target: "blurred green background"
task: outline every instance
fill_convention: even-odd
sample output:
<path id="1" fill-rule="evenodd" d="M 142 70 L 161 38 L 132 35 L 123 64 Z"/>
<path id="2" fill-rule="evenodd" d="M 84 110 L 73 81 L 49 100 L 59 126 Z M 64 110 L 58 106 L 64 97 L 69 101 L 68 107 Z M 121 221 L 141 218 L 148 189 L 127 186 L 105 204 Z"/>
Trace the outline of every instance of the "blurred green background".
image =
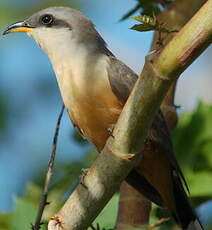
<path id="1" fill-rule="evenodd" d="M 13 229 L 29 229 L 30 224 L 34 219 L 48 159 L 50 152 L 53 133 L 56 121 L 61 104 L 61 98 L 51 66 L 46 56 L 34 42 L 24 34 L 12 34 L 8 36 L 0 36 L 0 179 L 0 226 L 0 230 Z M 178 84 L 176 96 L 176 104 L 182 106 L 179 110 L 180 120 L 177 128 L 173 133 L 173 139 L 177 156 L 187 179 L 193 201 L 205 226 L 212 226 L 212 116 L 211 65 L 211 48 L 209 48 L 199 59 L 186 70 Z M 136 22 L 130 19 L 118 22 L 134 6 L 136 1 L 132 0 L 101 1 L 95 0 L 86 1 L 82 0 L 75 1 L 57 0 L 0 0 L 0 30 L 3 31 L 6 26 L 27 17 L 38 10 L 53 5 L 62 5 L 74 7 L 80 10 L 93 20 L 101 34 L 105 39 L 113 53 L 138 73 L 141 70 L 145 55 L 148 51 L 151 43 L 152 32 L 140 33 L 128 29 Z M 95 158 L 96 155 L 89 144 L 81 139 L 70 124 L 67 114 L 64 114 L 59 141 L 57 158 L 51 192 L 49 200 L 55 200 L 59 202 L 52 202 L 45 212 L 46 218 L 60 207 L 63 202 L 77 183 L 81 172 L 81 168 L 87 168 Z M 111 228 L 115 220 L 118 200 L 117 194 L 105 210 L 101 214 L 97 220 L 103 228 Z M 151 222 L 155 221 L 157 216 L 166 215 L 155 207 L 153 211 Z"/>

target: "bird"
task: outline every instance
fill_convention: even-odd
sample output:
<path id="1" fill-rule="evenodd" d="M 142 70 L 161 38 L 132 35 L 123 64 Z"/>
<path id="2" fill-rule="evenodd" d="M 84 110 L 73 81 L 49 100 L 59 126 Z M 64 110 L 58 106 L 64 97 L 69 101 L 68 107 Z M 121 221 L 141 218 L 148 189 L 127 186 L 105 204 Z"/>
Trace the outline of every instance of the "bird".
<path id="1" fill-rule="evenodd" d="M 77 10 L 67 7 L 58 6 L 51 7 L 38 11 L 24 21 L 20 21 L 7 27 L 3 34 L 15 32 L 25 32 L 36 41 L 48 56 L 52 64 L 63 101 L 73 124 L 84 137 L 95 146 L 99 153 L 103 149 L 109 136 L 111 136 L 111 128 L 115 125 L 122 110 L 139 76 L 120 60 L 116 58 L 108 48 L 106 43 L 102 37 L 97 31 L 93 22 Z M 175 157 L 170 135 L 165 120 L 160 109 L 155 116 L 154 120 L 149 130 L 142 152 L 143 159 L 129 174 L 126 178 L 126 182 L 143 194 L 146 198 L 160 206 L 167 208 L 172 214 L 177 223 L 185 230 L 202 230 L 203 228 L 191 205 L 186 192 L 187 185 L 185 179 L 178 163 Z"/>

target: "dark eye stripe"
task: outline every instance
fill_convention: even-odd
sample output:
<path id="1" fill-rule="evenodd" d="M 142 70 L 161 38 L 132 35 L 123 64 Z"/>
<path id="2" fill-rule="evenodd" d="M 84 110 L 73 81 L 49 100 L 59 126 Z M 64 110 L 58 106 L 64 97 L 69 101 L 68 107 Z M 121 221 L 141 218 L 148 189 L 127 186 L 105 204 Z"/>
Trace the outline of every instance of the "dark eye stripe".
<path id="1" fill-rule="evenodd" d="M 60 27 L 66 27 L 70 29 L 71 31 L 72 27 L 72 26 L 65 21 L 64 20 L 56 19 L 55 20 L 55 26 Z"/>
<path id="2" fill-rule="evenodd" d="M 55 17 L 51 14 L 44 14 L 38 17 L 39 25 L 40 26 L 51 27 L 64 28 L 62 27 L 69 28 L 71 31 L 72 27 L 72 26 L 64 20 L 60 19 L 59 19 Z"/>

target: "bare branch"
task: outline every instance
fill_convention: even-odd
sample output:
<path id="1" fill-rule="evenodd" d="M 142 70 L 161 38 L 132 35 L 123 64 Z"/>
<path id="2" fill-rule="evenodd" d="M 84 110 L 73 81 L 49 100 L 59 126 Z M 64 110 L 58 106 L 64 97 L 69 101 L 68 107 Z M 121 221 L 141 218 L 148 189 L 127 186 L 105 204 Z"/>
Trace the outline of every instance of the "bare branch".
<path id="1" fill-rule="evenodd" d="M 53 138 L 52 149 L 48 165 L 48 167 L 45 180 L 44 188 L 41 196 L 40 201 L 39 207 L 36 219 L 34 225 L 32 225 L 32 230 L 39 230 L 42 224 L 41 221 L 45 206 L 49 204 L 49 202 L 47 202 L 49 186 L 53 172 L 54 161 L 55 159 L 56 154 L 58 137 L 59 133 L 60 125 L 62 117 L 64 110 L 64 104 L 63 104 L 56 124 L 54 136 Z"/>
<path id="2" fill-rule="evenodd" d="M 158 20 L 162 22 L 166 22 L 167 27 L 179 30 L 184 26 L 187 22 L 199 9 L 207 0 L 175 0 L 174 2 L 168 5 L 169 7 L 159 15 L 157 16 Z M 161 105 L 161 109 L 166 120 L 168 125 L 169 129 L 171 129 L 175 128 L 178 119 L 176 109 L 174 102 L 175 91 L 177 82 L 174 82 L 172 86 L 169 90 Z M 156 32 L 154 35 L 154 37 L 152 45 L 151 50 L 153 50 L 157 49 L 159 44 L 158 45 L 159 34 Z M 172 34 L 165 35 L 163 38 L 163 43 L 164 45 L 168 43 L 172 38 L 175 35 L 171 33 Z"/>

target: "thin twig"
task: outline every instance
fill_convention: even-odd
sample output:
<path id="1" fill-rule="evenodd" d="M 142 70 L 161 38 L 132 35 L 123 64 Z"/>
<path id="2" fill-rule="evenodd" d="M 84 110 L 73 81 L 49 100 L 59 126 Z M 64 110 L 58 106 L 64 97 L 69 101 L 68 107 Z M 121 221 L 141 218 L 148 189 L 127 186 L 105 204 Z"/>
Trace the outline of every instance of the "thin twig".
<path id="1" fill-rule="evenodd" d="M 158 227 L 164 223 L 170 220 L 170 218 L 161 218 L 160 220 L 153 224 L 150 224 L 148 227 L 148 229 L 152 229 Z"/>
<path id="2" fill-rule="evenodd" d="M 60 126 L 61 121 L 64 110 L 64 104 L 63 104 L 59 115 L 58 118 L 53 139 L 52 146 L 52 150 L 50 158 L 48 163 L 48 167 L 46 175 L 44 187 L 42 195 L 41 195 L 39 207 L 36 219 L 34 225 L 32 225 L 32 230 L 39 230 L 41 226 L 44 223 L 41 223 L 42 216 L 45 208 L 45 206 L 49 204 L 47 201 L 49 186 L 53 172 L 54 160 L 55 160 L 57 145 L 58 138 Z"/>

